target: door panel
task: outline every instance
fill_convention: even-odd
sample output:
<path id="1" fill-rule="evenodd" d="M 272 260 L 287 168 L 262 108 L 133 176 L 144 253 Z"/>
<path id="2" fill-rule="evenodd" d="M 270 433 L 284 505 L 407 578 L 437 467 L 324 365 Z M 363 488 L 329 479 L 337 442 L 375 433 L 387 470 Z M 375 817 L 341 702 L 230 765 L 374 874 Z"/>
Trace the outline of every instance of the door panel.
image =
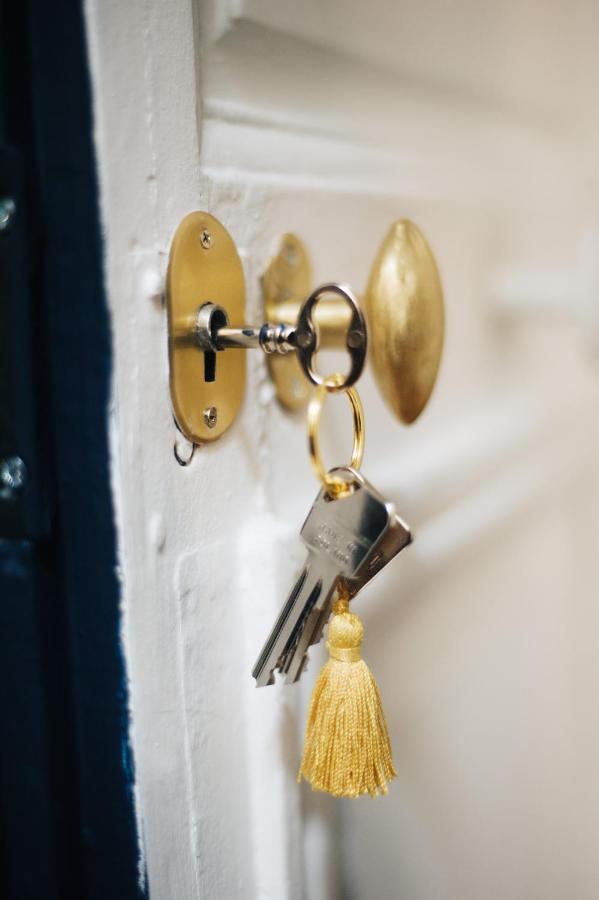
<path id="1" fill-rule="evenodd" d="M 584 101 L 598 65 L 587 51 L 598 13 L 584 4 L 577 19 L 555 4 L 541 16 L 536 4 L 457 4 L 373 3 L 235 3 L 105 4 L 90 0 L 88 12 L 116 359 L 113 411 L 114 488 L 118 506 L 138 804 L 150 889 L 154 896 L 439 898 L 596 896 L 598 886 L 590 838 L 596 828 L 597 730 L 588 722 L 597 670 L 591 636 L 597 623 L 598 394 L 587 293 L 579 289 L 581 248 L 597 227 L 597 181 L 591 151 L 597 132 Z M 242 415 L 222 442 L 200 449 L 186 470 L 174 463 L 162 295 L 170 238 L 183 215 L 195 208 L 210 210 L 230 230 L 245 263 L 249 322 L 261 319 L 260 277 L 283 232 L 294 231 L 308 244 L 316 283 L 337 278 L 363 290 L 376 249 L 392 219 L 406 216 L 419 223 L 435 251 L 447 295 L 447 343 L 438 386 L 423 418 L 408 430 L 391 419 L 367 372 L 360 385 L 367 418 L 366 475 L 393 499 L 416 533 L 415 545 L 355 601 L 366 627 L 366 656 L 380 681 L 400 774 L 385 801 L 336 802 L 295 784 L 306 701 L 324 650 L 312 651 L 309 672 L 299 687 L 255 691 L 248 673 L 301 557 L 297 533 L 317 488 L 309 467 L 304 422 L 277 407 L 263 357 L 248 353 L 248 388 Z M 334 402 L 326 458 L 342 461 L 347 455 L 346 408 Z M 548 296 L 540 286 L 560 279 L 564 289 Z"/>

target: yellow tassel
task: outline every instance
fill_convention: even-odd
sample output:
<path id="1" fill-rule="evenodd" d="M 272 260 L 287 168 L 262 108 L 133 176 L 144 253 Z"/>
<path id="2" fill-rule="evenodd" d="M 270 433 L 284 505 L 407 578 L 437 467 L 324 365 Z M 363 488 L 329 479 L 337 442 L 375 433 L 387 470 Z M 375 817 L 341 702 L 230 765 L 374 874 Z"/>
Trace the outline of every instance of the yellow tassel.
<path id="1" fill-rule="evenodd" d="M 361 659 L 360 648 L 363 637 L 363 624 L 357 616 L 349 612 L 347 593 L 343 591 L 335 602 L 333 610 L 334 615 L 329 625 L 327 646 L 330 658 L 322 668 L 312 694 L 304 743 L 304 751 L 297 782 L 304 778 L 314 787 L 338 797 L 356 797 L 368 792 L 371 796 L 388 793 L 387 782 L 397 775 L 393 765 L 389 736 L 378 687 L 366 663 Z"/>

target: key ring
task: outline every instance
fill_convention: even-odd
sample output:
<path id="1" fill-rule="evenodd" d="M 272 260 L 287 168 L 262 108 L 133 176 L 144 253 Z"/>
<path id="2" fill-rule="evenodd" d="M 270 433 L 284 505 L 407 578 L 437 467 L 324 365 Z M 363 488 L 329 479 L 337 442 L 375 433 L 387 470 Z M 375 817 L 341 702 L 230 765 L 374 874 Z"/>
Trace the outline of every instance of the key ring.
<path id="1" fill-rule="evenodd" d="M 347 490 L 348 485 L 337 478 L 331 477 L 329 472 L 323 464 L 320 452 L 319 429 L 320 421 L 325 399 L 331 391 L 330 385 L 337 387 L 344 382 L 344 376 L 336 374 L 328 377 L 322 384 L 317 386 L 309 403 L 307 417 L 309 454 L 312 465 L 317 475 L 327 489 L 336 495 Z M 358 392 L 353 386 L 345 391 L 352 407 L 354 430 L 354 436 L 351 460 L 348 467 L 356 470 L 360 468 L 363 459 L 365 440 L 364 417 L 362 404 Z"/>

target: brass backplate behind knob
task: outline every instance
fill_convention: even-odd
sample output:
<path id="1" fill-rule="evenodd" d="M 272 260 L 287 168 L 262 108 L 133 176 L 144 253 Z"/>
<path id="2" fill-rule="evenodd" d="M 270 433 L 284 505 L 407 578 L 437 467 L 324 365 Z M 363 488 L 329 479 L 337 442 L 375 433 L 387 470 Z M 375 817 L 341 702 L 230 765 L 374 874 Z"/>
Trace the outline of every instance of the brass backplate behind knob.
<path id="1" fill-rule="evenodd" d="M 200 306 L 209 302 L 225 308 L 231 326 L 242 327 L 245 320 L 245 289 L 242 265 L 233 240 L 218 220 L 204 212 L 194 212 L 185 217 L 176 231 L 171 247 L 167 280 L 167 303 L 169 334 L 170 389 L 172 406 L 177 423 L 183 434 L 194 443 L 212 442 L 221 437 L 235 419 L 243 400 L 246 374 L 246 355 L 241 351 L 205 353 L 198 348 L 196 338 L 197 316 Z"/>
<path id="2" fill-rule="evenodd" d="M 433 254 L 420 230 L 410 220 L 399 220 L 392 225 L 374 261 L 363 302 L 368 325 L 370 356 L 376 380 L 384 398 L 399 420 L 409 425 L 418 417 L 428 402 L 437 377 L 444 343 L 444 307 L 442 286 Z"/>
<path id="3" fill-rule="evenodd" d="M 312 275 L 310 263 L 305 247 L 299 238 L 289 232 L 283 236 L 277 252 L 270 262 L 262 278 L 262 285 L 264 300 L 264 312 L 266 320 L 275 323 L 296 324 L 300 306 L 312 291 Z M 277 398 L 283 407 L 291 411 L 298 411 L 306 405 L 312 388 L 303 372 L 295 353 L 284 356 L 272 355 L 268 357 L 269 370 L 276 389 Z"/>

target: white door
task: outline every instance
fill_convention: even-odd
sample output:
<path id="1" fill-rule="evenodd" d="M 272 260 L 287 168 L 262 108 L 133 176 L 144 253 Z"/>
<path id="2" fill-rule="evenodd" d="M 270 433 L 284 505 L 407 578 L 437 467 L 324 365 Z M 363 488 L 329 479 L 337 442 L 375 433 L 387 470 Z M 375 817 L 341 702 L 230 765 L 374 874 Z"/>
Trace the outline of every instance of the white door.
<path id="1" fill-rule="evenodd" d="M 592 354 L 599 341 L 597 114 L 599 6 L 587 2 L 382 0 L 228 0 L 195 4 L 190 0 L 88 0 L 87 11 L 114 341 L 113 482 L 119 522 L 125 648 L 129 679 L 142 874 L 153 898 L 334 898 L 591 900 L 599 895 L 599 728 L 597 715 L 599 606 L 599 373 Z M 170 239 L 185 213 L 206 209 L 229 229 L 243 258 L 250 323 L 261 319 L 260 276 L 284 231 L 299 234 L 311 253 L 316 283 L 336 279 L 363 290 L 374 254 L 392 219 L 407 217 L 419 224 L 436 254 L 447 298 L 447 341 L 437 389 L 423 417 L 408 430 L 393 421 L 367 373 L 359 384 L 368 420 L 364 472 L 412 525 L 416 541 L 354 602 L 366 628 L 365 653 L 382 690 L 399 774 L 386 799 L 338 801 L 295 784 L 307 697 L 324 653 L 320 647 L 299 686 L 254 689 L 250 668 L 303 556 L 297 532 L 318 488 L 308 462 L 304 419 L 285 414 L 275 401 L 263 355 L 248 352 L 247 392 L 242 414 L 222 440 L 198 450 L 186 469 L 172 458 L 176 434 L 169 403 L 164 286 Z M 348 438 L 343 426 L 328 431 L 328 459 L 345 460 Z M 346 408 L 335 403 L 332 414 L 343 424 Z"/>

